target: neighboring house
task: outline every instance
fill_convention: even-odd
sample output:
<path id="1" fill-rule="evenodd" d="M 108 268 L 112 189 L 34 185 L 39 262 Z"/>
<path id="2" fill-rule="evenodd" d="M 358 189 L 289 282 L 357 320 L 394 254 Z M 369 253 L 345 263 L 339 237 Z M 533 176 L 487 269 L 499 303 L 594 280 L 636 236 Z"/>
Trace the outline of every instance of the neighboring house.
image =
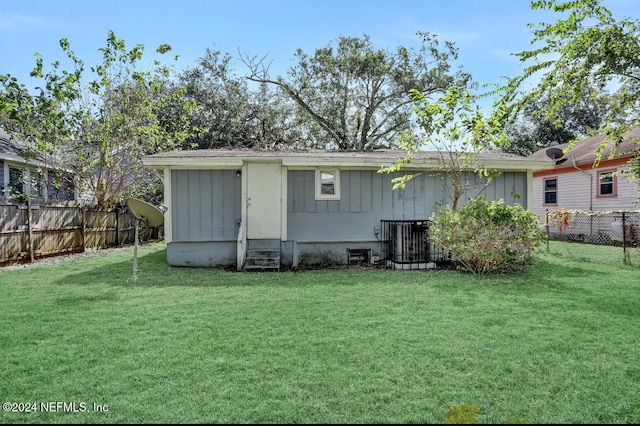
<path id="1" fill-rule="evenodd" d="M 638 139 L 640 135 L 640 128 L 635 128 L 626 134 L 624 140 L 617 146 L 614 158 L 609 158 L 613 148 L 613 142 L 609 142 L 602 153 L 600 162 L 594 167 L 597 149 L 605 142 L 605 135 L 590 137 L 577 142 L 571 149 L 568 144 L 561 144 L 540 150 L 528 157 L 531 160 L 546 160 L 553 167 L 533 172 L 533 204 L 529 207 L 544 223 L 547 210 L 551 211 L 560 209 L 579 210 L 594 212 L 638 209 L 640 194 L 638 181 L 630 181 L 625 173 L 628 161 L 638 154 Z"/>
<path id="2" fill-rule="evenodd" d="M 78 191 L 64 177 L 64 172 L 51 167 L 36 154 L 30 155 L 29 151 L 24 143 L 0 129 L 0 201 L 21 202 L 31 199 L 37 202 L 63 201 L 78 200 Z"/>
<path id="3" fill-rule="evenodd" d="M 439 156 L 435 153 L 419 152 L 403 172 L 418 173 L 403 189 L 392 190 L 392 177 L 402 175 L 378 173 L 379 167 L 393 164 L 405 152 L 385 150 L 361 151 L 287 150 L 273 151 L 235 150 L 194 150 L 162 153 L 145 157 L 142 162 L 146 167 L 164 170 L 165 233 L 168 263 L 175 266 L 235 266 L 239 269 L 286 266 L 324 262 L 354 263 L 354 260 L 372 263 L 388 256 L 381 241 L 393 242 L 395 256 L 401 251 L 401 262 L 428 261 L 419 251 L 426 250 L 422 237 L 414 244 L 412 238 L 424 231 L 428 220 L 440 204 L 447 204 L 446 177 L 439 170 Z M 502 174 L 482 194 L 489 199 L 504 199 L 506 203 L 528 206 L 532 203 L 532 171 L 551 166 L 546 161 L 507 154 L 493 153 L 479 156 L 477 166 L 500 170 Z M 468 190 L 467 198 L 477 193 L 483 185 L 478 177 Z"/>

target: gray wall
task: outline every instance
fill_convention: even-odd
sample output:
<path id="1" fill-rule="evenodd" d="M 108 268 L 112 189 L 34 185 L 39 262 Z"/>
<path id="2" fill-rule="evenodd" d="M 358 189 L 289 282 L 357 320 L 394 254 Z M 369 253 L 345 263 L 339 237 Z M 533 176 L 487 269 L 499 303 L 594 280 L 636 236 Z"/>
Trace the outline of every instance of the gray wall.
<path id="1" fill-rule="evenodd" d="M 214 241 L 236 241 L 241 217 L 241 178 L 236 175 L 236 170 L 173 170 L 171 195 L 173 242 Z"/>
<path id="2" fill-rule="evenodd" d="M 230 266 L 236 264 L 236 241 L 207 241 L 205 242 L 173 242 L 167 245 L 167 264 L 174 266 L 201 267 L 209 267 Z"/>
<path id="3" fill-rule="evenodd" d="M 375 171 L 357 171 L 341 170 L 340 175 L 341 200 L 315 200 L 315 172 L 311 170 L 293 170 L 288 172 L 288 239 L 302 242 L 323 241 L 366 241 L 375 240 L 374 228 L 380 226 L 380 220 L 414 220 L 429 219 L 439 205 L 450 201 L 442 174 L 437 172 L 426 172 L 417 176 L 406 184 L 406 189 L 392 190 L 392 178 L 399 175 L 380 174 Z M 503 198 L 507 204 L 526 203 L 526 173 L 507 172 L 497 178 L 483 193 L 490 200 Z M 462 201 L 476 195 L 483 186 L 482 180 L 474 175 L 470 176 L 471 185 Z M 521 198 L 516 198 L 512 194 L 517 194 Z"/>
<path id="4" fill-rule="evenodd" d="M 395 175 L 379 174 L 376 170 L 364 171 L 340 170 L 340 200 L 315 200 L 315 170 L 289 170 L 288 175 L 287 226 L 288 242 L 282 242 L 282 263 L 296 265 L 300 259 L 308 258 L 312 261 L 333 260 L 346 263 L 347 249 L 371 248 L 374 256 L 379 254 L 379 241 L 375 231 L 380 225 L 380 220 L 394 220 L 429 219 L 439 204 L 449 202 L 445 182 L 438 172 L 425 172 L 409 182 L 404 190 L 392 190 L 391 180 Z M 168 245 L 167 260 L 169 264 L 179 266 L 219 266 L 236 264 L 236 242 L 241 214 L 241 179 L 234 170 L 172 170 L 172 216 L 173 242 Z M 524 205 L 526 200 L 526 173 L 509 172 L 499 177 L 484 193 L 488 199 L 503 199 L 510 204 L 518 202 Z M 467 196 L 472 197 L 482 186 L 482 182 L 474 177 Z M 515 193 L 521 198 L 513 198 Z"/>

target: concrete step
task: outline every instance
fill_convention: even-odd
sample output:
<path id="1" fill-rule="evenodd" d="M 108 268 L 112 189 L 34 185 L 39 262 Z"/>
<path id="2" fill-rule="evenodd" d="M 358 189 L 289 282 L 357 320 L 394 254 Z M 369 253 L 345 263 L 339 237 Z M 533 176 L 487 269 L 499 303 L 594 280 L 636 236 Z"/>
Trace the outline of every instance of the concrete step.
<path id="1" fill-rule="evenodd" d="M 247 250 L 247 253 L 244 270 L 249 271 L 280 271 L 280 250 L 275 248 L 269 248 L 255 247 Z"/>

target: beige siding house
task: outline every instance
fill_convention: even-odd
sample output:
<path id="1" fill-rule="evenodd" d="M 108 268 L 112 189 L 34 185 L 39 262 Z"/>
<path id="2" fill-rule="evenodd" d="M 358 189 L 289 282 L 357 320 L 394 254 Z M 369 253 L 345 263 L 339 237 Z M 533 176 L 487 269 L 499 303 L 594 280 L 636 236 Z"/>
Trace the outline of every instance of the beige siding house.
<path id="1" fill-rule="evenodd" d="M 563 144 L 540 150 L 527 158 L 539 160 L 546 159 L 555 167 L 545 170 L 538 170 L 533 173 L 533 189 L 531 210 L 544 222 L 547 210 L 567 209 L 599 212 L 604 211 L 635 210 L 639 208 L 640 189 L 639 182 L 628 180 L 628 161 L 638 154 L 638 137 L 640 137 L 640 128 L 636 128 L 625 135 L 625 140 L 619 145 L 613 158 L 609 158 L 613 148 L 613 142 L 609 143 L 603 152 L 600 163 L 596 163 L 596 152 L 605 140 L 604 134 L 579 141 L 569 150 L 569 144 Z"/>

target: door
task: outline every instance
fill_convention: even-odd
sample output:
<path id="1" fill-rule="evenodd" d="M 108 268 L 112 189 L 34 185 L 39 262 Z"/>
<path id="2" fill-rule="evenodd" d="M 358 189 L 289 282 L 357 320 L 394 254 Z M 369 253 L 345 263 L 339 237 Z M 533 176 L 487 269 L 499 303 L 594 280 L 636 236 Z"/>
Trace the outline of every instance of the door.
<path id="1" fill-rule="evenodd" d="M 247 177 L 247 239 L 281 239 L 282 199 L 282 175 L 280 163 L 260 162 L 249 162 L 246 169 Z"/>

